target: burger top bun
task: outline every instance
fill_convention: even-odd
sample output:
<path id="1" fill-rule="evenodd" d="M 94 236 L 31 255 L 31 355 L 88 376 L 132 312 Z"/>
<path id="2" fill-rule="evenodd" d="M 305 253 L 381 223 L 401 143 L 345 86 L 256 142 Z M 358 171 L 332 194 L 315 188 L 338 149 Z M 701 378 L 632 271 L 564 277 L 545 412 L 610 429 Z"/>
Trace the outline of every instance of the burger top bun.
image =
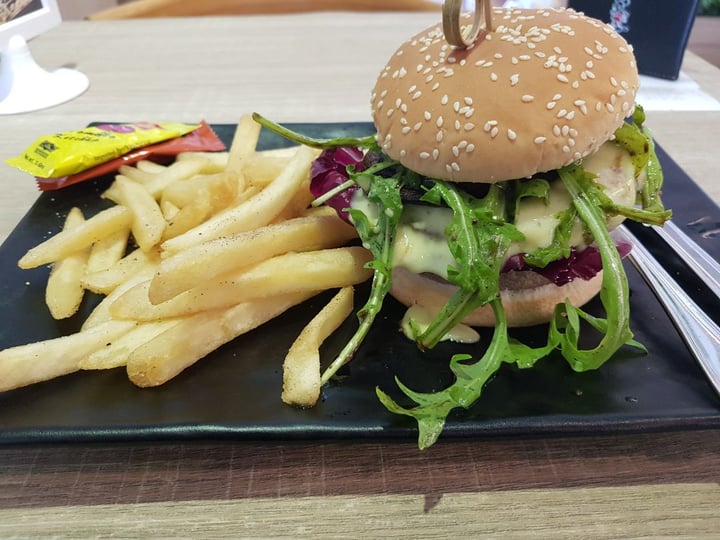
<path id="1" fill-rule="evenodd" d="M 416 172 L 432 178 L 461 182 L 489 183 L 526 177 L 565 166 L 598 149 L 632 112 L 638 84 L 638 74 L 632 48 L 609 25 L 572 10 L 493 9 L 493 31 L 466 49 L 454 48 L 445 41 L 441 25 L 434 26 L 409 39 L 396 51 L 380 74 L 372 94 L 371 105 L 379 143 L 386 154 Z M 471 23 L 471 14 L 463 14 L 463 22 Z"/>

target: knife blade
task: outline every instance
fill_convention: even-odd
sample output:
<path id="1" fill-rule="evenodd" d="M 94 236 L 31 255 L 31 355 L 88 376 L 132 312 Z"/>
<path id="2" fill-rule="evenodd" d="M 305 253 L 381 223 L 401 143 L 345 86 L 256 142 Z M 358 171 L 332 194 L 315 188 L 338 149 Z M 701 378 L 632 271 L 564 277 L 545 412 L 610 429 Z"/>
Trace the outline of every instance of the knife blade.
<path id="1" fill-rule="evenodd" d="M 664 308 L 698 364 L 707 377 L 716 393 L 720 396 L 720 328 L 692 299 L 675 281 L 653 256 L 625 226 L 620 226 L 614 232 L 613 236 L 631 243 L 633 247 L 627 257 L 648 284 Z"/>

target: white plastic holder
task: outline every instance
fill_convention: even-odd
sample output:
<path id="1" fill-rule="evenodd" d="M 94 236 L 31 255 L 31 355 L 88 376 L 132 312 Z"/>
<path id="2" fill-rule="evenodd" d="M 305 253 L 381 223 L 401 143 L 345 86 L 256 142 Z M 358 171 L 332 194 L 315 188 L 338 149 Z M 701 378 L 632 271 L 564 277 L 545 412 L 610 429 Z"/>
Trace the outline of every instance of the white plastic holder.
<path id="1" fill-rule="evenodd" d="M 24 38 L 18 35 L 10 38 L 7 49 L 0 52 L 0 115 L 7 115 L 33 111 L 48 108 L 69 101 L 82 94 L 89 87 L 89 81 L 86 75 L 73 69 L 59 68 L 53 71 L 45 71 L 35 62 Z"/>

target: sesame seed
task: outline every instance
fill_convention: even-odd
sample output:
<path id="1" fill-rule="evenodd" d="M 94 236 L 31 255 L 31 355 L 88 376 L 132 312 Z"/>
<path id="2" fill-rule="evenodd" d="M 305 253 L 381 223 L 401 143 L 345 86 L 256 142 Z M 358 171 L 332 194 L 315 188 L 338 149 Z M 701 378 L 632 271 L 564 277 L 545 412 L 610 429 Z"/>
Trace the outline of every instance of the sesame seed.
<path id="1" fill-rule="evenodd" d="M 455 157 L 459 157 L 460 150 L 459 150 L 458 146 L 453 146 L 452 149 L 452 151 Z"/>
<path id="2" fill-rule="evenodd" d="M 530 102 L 534 101 L 534 96 L 527 94 L 522 96 L 522 101 L 526 103 L 530 103 Z"/>
<path id="3" fill-rule="evenodd" d="M 432 118 L 432 116 L 430 112 L 429 111 L 425 111 L 424 114 L 424 118 L 426 121 L 430 121 Z"/>
<path id="4" fill-rule="evenodd" d="M 468 144 L 465 150 L 466 150 L 467 153 L 471 153 L 474 151 L 475 147 L 475 145 L 473 144 Z"/>
<path id="5" fill-rule="evenodd" d="M 465 104 L 468 105 L 472 105 L 473 103 L 473 101 L 471 97 L 465 97 L 464 100 Z"/>
<path id="6" fill-rule="evenodd" d="M 404 134 L 408 134 L 411 130 L 412 129 L 408 126 L 404 126 L 401 131 L 403 135 Z"/>
<path id="7" fill-rule="evenodd" d="M 442 142 L 444 136 L 444 132 L 439 130 L 436 136 L 436 141 L 438 142 Z"/>
<path id="8" fill-rule="evenodd" d="M 468 122 L 469 123 L 465 123 L 464 126 L 463 125 L 465 131 L 470 131 L 474 129 L 475 125 L 474 123 Z"/>
<path id="9" fill-rule="evenodd" d="M 413 100 L 416 100 L 422 96 L 422 92 L 421 91 L 417 91 L 412 97 Z"/>
<path id="10" fill-rule="evenodd" d="M 546 109 L 548 110 L 552 110 L 557 104 L 555 101 L 551 101 L 546 104 Z"/>
<path id="11" fill-rule="evenodd" d="M 491 137 L 494 138 L 496 137 L 499 132 L 499 130 L 497 127 L 493 127 L 490 132 Z"/>
<path id="12" fill-rule="evenodd" d="M 556 117 L 558 118 L 562 118 L 566 116 L 567 115 L 567 111 L 566 109 L 562 109 L 557 113 Z"/>
<path id="13" fill-rule="evenodd" d="M 615 112 L 615 109 L 613 105 L 609 103 L 607 103 L 606 106 L 607 111 L 611 113 Z"/>
<path id="14" fill-rule="evenodd" d="M 426 152 L 420 152 L 419 157 L 422 159 L 427 159 L 430 157 L 430 153 Z"/>
<path id="15" fill-rule="evenodd" d="M 569 133 L 569 126 L 567 125 L 563 125 L 565 126 L 562 126 L 561 132 L 564 137 L 567 137 Z"/>
<path id="16" fill-rule="evenodd" d="M 556 124 L 555 124 L 552 129 L 555 136 L 558 137 L 562 134 L 561 133 L 560 127 Z"/>
<path id="17" fill-rule="evenodd" d="M 560 73 L 555 77 L 558 79 L 558 80 L 564 83 L 568 83 L 569 81 L 569 79 L 564 74 Z"/>
<path id="18" fill-rule="evenodd" d="M 516 132 L 511 129 L 508 129 L 507 132 L 508 139 L 513 140 L 513 141 L 517 139 L 517 135 Z"/>
<path id="19" fill-rule="evenodd" d="M 570 150 L 569 146 L 566 145 L 562 147 L 563 154 L 564 153 L 569 153 L 570 151 Z"/>
<path id="20" fill-rule="evenodd" d="M 434 148 L 432 154 L 433 160 L 437 160 L 439 156 L 439 150 L 436 148 Z"/>
<path id="21" fill-rule="evenodd" d="M 534 139 L 534 143 L 537 144 L 541 144 L 545 142 L 546 141 L 546 137 L 542 136 L 539 136 Z"/>
<path id="22" fill-rule="evenodd" d="M 454 127 L 456 131 L 460 131 L 461 127 L 461 123 L 460 120 L 455 120 L 454 125 Z"/>
<path id="23" fill-rule="evenodd" d="M 421 128 L 423 124 L 422 122 L 417 122 L 413 127 L 414 131 L 419 131 Z"/>
<path id="24" fill-rule="evenodd" d="M 436 121 L 436 125 L 438 128 L 442 127 L 444 120 L 442 116 L 438 116 L 437 120 Z"/>
<path id="25" fill-rule="evenodd" d="M 460 167 L 458 163 L 456 162 L 452 162 L 451 167 L 453 171 L 458 172 L 460 171 Z"/>
<path id="26" fill-rule="evenodd" d="M 519 80 L 519 74 L 515 73 L 516 74 L 511 75 L 510 79 L 511 83 L 511 86 L 514 86 L 518 84 Z"/>
<path id="27" fill-rule="evenodd" d="M 449 99 L 447 94 L 444 94 L 442 98 L 441 99 L 441 103 L 442 105 L 446 105 L 448 103 Z"/>
<path id="28" fill-rule="evenodd" d="M 490 75 L 490 79 L 493 81 L 497 81 L 498 79 L 498 77 L 496 73 L 492 72 Z"/>

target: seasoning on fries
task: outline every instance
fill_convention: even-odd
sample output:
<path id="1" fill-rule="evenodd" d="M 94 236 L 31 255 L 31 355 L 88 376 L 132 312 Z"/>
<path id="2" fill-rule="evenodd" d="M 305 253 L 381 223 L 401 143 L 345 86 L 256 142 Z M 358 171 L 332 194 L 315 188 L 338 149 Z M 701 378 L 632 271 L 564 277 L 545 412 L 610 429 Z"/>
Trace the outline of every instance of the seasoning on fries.
<path id="1" fill-rule="evenodd" d="M 130 381 L 141 387 L 162 385 L 220 346 L 270 320 L 319 292 L 338 288 L 341 292 L 300 335 L 288 356 L 284 395 L 313 381 L 317 401 L 320 376 L 319 361 L 308 361 L 324 338 L 346 318 L 352 307 L 352 286 L 368 279 L 373 273 L 366 266 L 372 255 L 362 247 L 346 245 L 358 236 L 355 229 L 332 212 L 310 207 L 309 174 L 318 150 L 300 146 L 281 150 L 257 151 L 260 126 L 248 115 L 240 120 L 228 152 L 207 153 L 194 151 L 179 154 L 173 163 L 164 165 L 145 160 L 120 167 L 114 181 L 101 196 L 116 205 L 86 217 L 76 207 L 69 213 L 62 231 L 29 250 L 17 263 L 24 269 L 52 265 L 46 296 L 48 308 L 55 319 L 74 315 L 86 291 L 104 296 L 75 334 L 0 350 L 0 392 L 79 371 L 125 367 Z M 315 401 L 289 400 L 309 406 Z"/>

